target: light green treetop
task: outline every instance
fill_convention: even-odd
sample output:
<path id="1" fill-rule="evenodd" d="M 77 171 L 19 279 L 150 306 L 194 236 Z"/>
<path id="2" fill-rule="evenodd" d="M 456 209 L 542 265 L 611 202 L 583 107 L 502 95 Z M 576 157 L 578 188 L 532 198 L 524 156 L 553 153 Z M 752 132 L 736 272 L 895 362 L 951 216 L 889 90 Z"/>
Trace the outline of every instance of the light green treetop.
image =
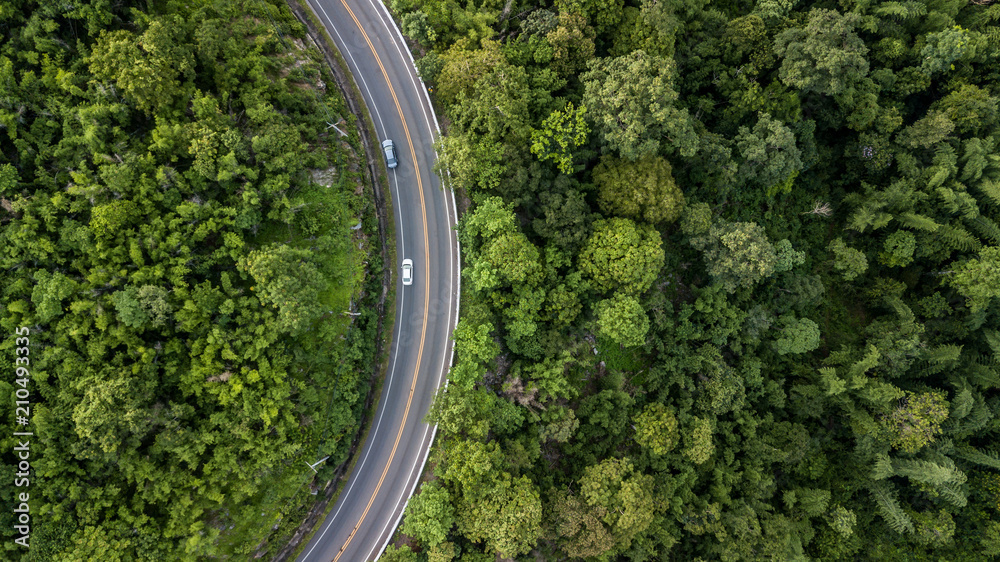
<path id="1" fill-rule="evenodd" d="M 432 547 L 444 542 L 451 528 L 455 522 L 455 516 L 449 493 L 447 489 L 435 483 L 426 483 L 421 485 L 420 492 L 412 497 L 407 504 L 404 522 L 400 530 L 404 533 L 415 538 L 424 545 Z"/>
<path id="2" fill-rule="evenodd" d="M 868 265 L 867 259 L 864 253 L 859 250 L 847 246 L 842 239 L 838 237 L 831 242 L 828 247 L 834 254 L 834 267 L 842 273 L 844 280 L 850 281 L 858 277 L 867 271 Z"/>
<path id="3" fill-rule="evenodd" d="M 946 282 L 956 289 L 960 294 L 966 298 L 969 308 L 975 311 L 983 309 L 994 299 L 1000 296 L 1000 247 L 990 246 L 981 249 L 978 258 L 973 258 L 956 264 L 953 268 L 953 273 L 945 278 Z"/>
<path id="4" fill-rule="evenodd" d="M 669 162 L 662 157 L 646 156 L 634 162 L 628 160 L 604 156 L 593 172 L 593 179 L 599 190 L 599 204 L 605 213 L 618 215 L 637 220 L 643 220 L 651 224 L 674 221 L 680 216 L 684 203 L 684 196 L 674 180 Z"/>
<path id="5" fill-rule="evenodd" d="M 613 298 L 603 300 L 597 303 L 595 307 L 597 318 L 598 332 L 609 339 L 626 347 L 635 347 L 643 344 L 650 325 L 648 317 L 637 299 L 629 295 L 616 294 Z"/>
<path id="6" fill-rule="evenodd" d="M 662 141 L 673 151 L 679 151 L 682 156 L 691 157 L 698 151 L 698 141 L 691 118 L 686 109 L 675 108 L 678 95 L 673 86 L 675 67 L 672 60 L 651 56 L 640 50 L 616 58 L 594 59 L 589 63 L 589 70 L 580 77 L 585 87 L 583 100 L 595 124 L 595 131 L 602 135 L 609 148 L 618 152 L 622 157 L 633 160 L 658 153 Z"/>
<path id="7" fill-rule="evenodd" d="M 779 336 L 775 341 L 773 347 L 779 355 L 800 354 L 815 350 L 820 344 L 820 332 L 819 327 L 813 320 L 806 318 L 795 318 L 790 315 L 782 318 L 782 325 Z"/>
<path id="8" fill-rule="evenodd" d="M 617 290 L 627 294 L 639 294 L 648 289 L 656 278 L 664 262 L 665 256 L 659 233 L 649 225 L 640 226 L 628 219 L 612 218 L 594 222 L 593 234 L 582 250 L 578 258 L 580 270 L 594 281 L 599 289 L 605 293 Z"/>
<path id="9" fill-rule="evenodd" d="M 541 129 L 533 129 L 531 133 L 531 152 L 541 160 L 553 160 L 562 173 L 569 174 L 573 172 L 572 151 L 584 143 L 589 133 L 589 127 L 584 117 L 586 113 L 586 105 L 575 109 L 572 103 L 567 103 L 566 109 L 553 111 L 542 123 Z"/>
<path id="10" fill-rule="evenodd" d="M 733 292 L 740 287 L 749 287 L 772 275 L 778 262 L 778 256 L 762 227 L 755 223 L 737 222 L 723 222 L 712 224 L 705 235 L 691 238 L 691 243 L 703 252 L 709 274 L 729 292 Z M 696 227 L 689 225 L 692 230 Z"/>
<path id="11" fill-rule="evenodd" d="M 919 393 L 907 392 L 906 396 L 901 400 L 899 404 L 883 421 L 891 435 L 892 446 L 897 449 L 911 453 L 915 452 L 933 441 L 942 431 L 941 425 L 949 415 L 948 402 L 943 392 L 925 392 Z"/>
<path id="12" fill-rule="evenodd" d="M 669 452 L 679 441 L 678 423 L 674 414 L 661 403 L 653 402 L 645 407 L 642 413 L 635 418 L 636 440 L 640 445 L 648 449 L 653 455 L 662 456 Z"/>

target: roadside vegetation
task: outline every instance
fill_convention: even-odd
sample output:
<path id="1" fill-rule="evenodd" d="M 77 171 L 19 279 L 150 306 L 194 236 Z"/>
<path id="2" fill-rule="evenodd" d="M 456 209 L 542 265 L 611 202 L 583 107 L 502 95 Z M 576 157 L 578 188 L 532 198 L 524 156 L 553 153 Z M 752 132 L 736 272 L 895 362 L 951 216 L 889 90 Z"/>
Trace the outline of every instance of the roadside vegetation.
<path id="1" fill-rule="evenodd" d="M 462 311 L 449 387 L 438 395 L 428 419 L 439 426 L 431 479 L 409 503 L 401 530 L 410 542 L 383 555 L 382 561 L 485 562 L 498 559 L 623 561 L 990 560 L 1000 555 L 1000 126 L 1000 6 L 989 1 L 834 2 L 598 0 L 512 1 L 392 0 L 390 6 L 418 54 L 417 67 L 434 92 L 447 131 L 437 147 L 453 187 L 472 201 L 459 226 L 464 261 Z"/>
<path id="2" fill-rule="evenodd" d="M 0 323 L 3 328 L 0 393 L 12 405 L 14 329 L 30 328 L 31 488 L 12 488 L 16 464 L 10 430 L 0 435 L 0 504 L 3 560 L 245 560 L 281 547 L 315 500 L 310 485 L 325 482 L 346 456 L 363 408 L 376 351 L 377 306 L 383 267 L 370 188 L 362 186 L 361 144 L 354 123 L 318 54 L 306 43 L 304 30 L 281 1 L 90 2 L 0 1 Z M 31 492 L 30 550 L 13 543 L 15 492 Z M 4 406 L 3 425 L 15 428 L 14 408 Z M 306 466 L 328 456 L 318 475 Z M 328 122 L 349 133 L 342 138 Z"/>

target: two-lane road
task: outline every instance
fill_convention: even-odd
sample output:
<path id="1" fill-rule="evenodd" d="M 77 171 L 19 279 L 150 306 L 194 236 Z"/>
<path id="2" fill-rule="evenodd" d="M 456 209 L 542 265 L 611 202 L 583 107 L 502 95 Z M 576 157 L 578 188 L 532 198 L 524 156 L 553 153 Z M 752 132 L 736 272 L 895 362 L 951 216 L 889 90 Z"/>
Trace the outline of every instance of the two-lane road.
<path id="1" fill-rule="evenodd" d="M 361 458 L 328 518 L 323 521 L 298 560 L 304 562 L 361 562 L 377 558 L 392 534 L 424 466 L 433 436 L 433 428 L 422 422 L 437 389 L 443 384 L 452 355 L 450 336 L 456 322 L 459 285 L 458 247 L 453 227 L 456 223 L 454 200 L 450 192 L 442 190 L 432 168 L 436 158 L 432 145 L 437 129 L 424 86 L 417 77 L 408 51 L 384 6 L 377 0 L 309 0 L 310 6 L 333 38 L 348 64 L 373 119 L 379 140 L 394 139 L 399 166 L 388 171 L 396 219 L 397 259 L 412 258 L 414 265 L 414 284 L 404 287 L 397 281 L 396 319 L 387 375 L 371 431 L 362 449 Z"/>

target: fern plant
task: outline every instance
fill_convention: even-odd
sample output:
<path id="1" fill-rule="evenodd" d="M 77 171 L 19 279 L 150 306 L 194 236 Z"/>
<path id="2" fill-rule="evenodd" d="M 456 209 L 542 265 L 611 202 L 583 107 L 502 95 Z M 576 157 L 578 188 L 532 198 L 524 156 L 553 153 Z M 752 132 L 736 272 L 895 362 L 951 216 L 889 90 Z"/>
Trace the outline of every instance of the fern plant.
<path id="1" fill-rule="evenodd" d="M 912 518 L 907 514 L 899 503 L 893 486 L 889 481 L 882 480 L 870 483 L 869 490 L 877 505 L 879 513 L 885 521 L 889 528 L 898 533 L 912 533 L 914 529 Z"/>
<path id="2" fill-rule="evenodd" d="M 991 240 L 993 244 L 1000 244 L 1000 227 L 991 219 L 980 215 L 965 222 L 983 238 L 987 238 Z"/>
<path id="3" fill-rule="evenodd" d="M 978 251 L 982 246 L 981 242 L 974 236 L 962 227 L 951 224 L 946 224 L 941 226 L 933 233 L 951 249 L 966 252 L 971 252 Z"/>
<path id="4" fill-rule="evenodd" d="M 1000 207 L 1000 183 L 991 179 L 984 179 L 977 185 L 977 189 L 985 195 L 988 203 L 996 207 Z"/>

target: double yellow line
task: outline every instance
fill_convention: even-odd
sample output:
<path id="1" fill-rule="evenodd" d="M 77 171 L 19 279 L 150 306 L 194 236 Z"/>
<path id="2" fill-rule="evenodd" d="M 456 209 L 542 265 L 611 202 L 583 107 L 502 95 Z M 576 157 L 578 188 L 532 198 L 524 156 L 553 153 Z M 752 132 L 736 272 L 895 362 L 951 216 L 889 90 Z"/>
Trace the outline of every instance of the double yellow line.
<path id="1" fill-rule="evenodd" d="M 424 276 L 424 313 L 417 359 L 412 381 L 402 419 L 389 458 L 363 513 L 344 544 L 332 562 L 338 562 L 364 521 L 385 479 L 398 447 L 406 423 L 413 398 L 425 341 L 429 306 L 429 267 L 429 246 L 426 207 L 419 166 L 405 117 L 401 109 L 396 93 L 391 84 L 387 73 L 370 39 L 353 11 L 345 0 L 340 2 L 348 12 L 367 43 L 381 71 L 402 123 L 415 172 L 420 202 L 423 231 L 425 266 L 428 270 Z"/>

